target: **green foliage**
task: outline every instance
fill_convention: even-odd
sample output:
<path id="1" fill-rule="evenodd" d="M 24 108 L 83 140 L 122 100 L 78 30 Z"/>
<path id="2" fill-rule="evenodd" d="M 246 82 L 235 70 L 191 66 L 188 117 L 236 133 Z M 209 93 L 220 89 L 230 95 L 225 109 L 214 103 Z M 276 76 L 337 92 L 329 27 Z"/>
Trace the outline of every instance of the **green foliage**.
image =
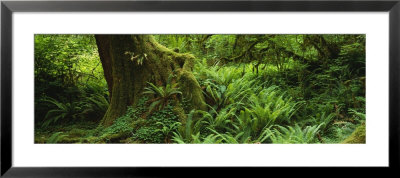
<path id="1" fill-rule="evenodd" d="M 106 142 L 118 142 L 122 141 L 126 139 L 135 140 L 141 143 L 168 143 L 172 137 L 171 133 L 175 131 L 179 125 L 178 119 L 173 111 L 173 107 L 169 105 L 162 109 L 154 112 L 149 115 L 145 115 L 148 111 L 147 105 L 148 97 L 143 97 L 139 99 L 137 107 L 129 107 L 124 115 L 120 117 L 109 127 L 105 128 L 99 127 L 94 131 L 87 135 L 92 136 L 98 137 L 97 141 L 103 140 Z"/>
<path id="2" fill-rule="evenodd" d="M 62 110 L 66 110 L 68 107 L 72 109 L 77 106 L 81 107 L 83 101 L 81 99 L 96 94 L 107 96 L 107 89 L 100 60 L 98 55 L 97 48 L 93 35 L 35 35 L 35 69 L 34 73 L 35 77 L 35 121 L 38 126 L 46 120 L 45 116 L 50 110 L 54 109 L 53 104 L 42 100 L 50 97 L 65 105 Z M 97 118 L 89 120 L 96 120 L 99 116 L 95 114 L 88 117 Z M 59 113 L 65 111 L 57 111 L 56 115 L 62 115 Z M 73 119 L 65 116 L 65 120 Z M 70 106 L 66 106 L 68 102 Z M 97 90 L 91 90 L 95 88 Z"/>
<path id="3" fill-rule="evenodd" d="M 131 127 L 131 123 L 134 121 L 132 117 L 130 116 L 136 112 L 133 108 L 128 108 L 127 114 L 124 115 L 124 116 L 117 118 L 115 122 L 111 126 L 104 129 L 103 133 L 112 134 L 122 133 L 131 132 L 133 131 L 133 128 Z"/>
<path id="4" fill-rule="evenodd" d="M 249 99 L 251 103 L 249 107 L 252 115 L 255 119 L 258 125 L 266 125 L 270 126 L 273 123 L 282 123 L 284 122 L 289 123 L 291 118 L 295 113 L 297 109 L 297 103 L 292 102 L 292 98 L 285 97 L 286 93 L 279 95 L 278 94 L 279 91 L 276 90 L 276 87 L 273 86 L 266 89 L 261 90 L 258 95 L 252 94 Z M 257 128 L 260 129 L 262 128 Z"/>
<path id="5" fill-rule="evenodd" d="M 243 97 L 235 97 L 232 104 L 226 105 L 221 109 L 217 110 L 210 106 L 210 112 L 198 111 L 191 111 L 188 115 L 185 125 L 182 125 L 178 133 L 174 133 L 174 141 L 181 143 L 193 143 L 193 138 L 197 138 L 202 139 L 207 138 L 217 138 L 214 141 L 221 143 L 251 143 L 265 141 L 265 133 L 260 132 L 264 129 L 269 128 L 278 123 L 287 123 L 298 108 L 296 103 L 292 102 L 290 98 L 288 98 L 274 94 L 278 91 L 275 86 L 260 90 L 258 94 L 252 94 L 259 87 L 253 87 L 249 93 L 240 95 Z M 244 96 L 251 103 L 243 104 Z M 203 133 L 204 134 L 197 137 L 199 133 Z"/>
<path id="6" fill-rule="evenodd" d="M 68 135 L 63 134 L 63 132 L 57 132 L 53 134 L 47 139 L 46 143 L 56 143 L 63 138 L 67 136 Z"/>
<path id="7" fill-rule="evenodd" d="M 172 105 L 168 105 L 161 110 L 154 112 L 149 116 L 148 116 L 146 121 L 136 127 L 138 129 L 133 134 L 132 138 L 142 141 L 146 143 L 168 143 L 170 139 L 171 135 L 179 126 L 178 121 L 178 117 L 174 114 Z"/>
<path id="8" fill-rule="evenodd" d="M 207 136 L 204 138 L 200 138 L 200 132 L 195 135 L 192 135 L 192 137 L 191 142 L 185 142 L 185 139 L 180 136 L 182 135 L 175 135 L 173 139 L 176 143 L 183 144 L 189 143 L 194 144 L 216 144 L 221 143 L 221 140 L 217 138 L 219 137 L 216 135 L 211 134 Z"/>
<path id="9" fill-rule="evenodd" d="M 333 121 L 334 117 L 335 119 L 336 114 L 334 113 L 326 114 L 325 112 L 321 113 L 323 114 L 317 113 L 316 117 L 312 117 L 313 119 L 313 124 L 316 125 L 321 125 L 321 130 L 325 130 Z"/>
<path id="10" fill-rule="evenodd" d="M 351 135 L 354 130 L 356 129 L 356 125 L 350 122 L 344 121 L 337 121 L 336 123 L 335 121 L 329 130 L 328 128 L 329 132 L 324 134 L 325 135 L 324 139 L 325 143 L 336 143 L 341 142 Z"/>
<path id="11" fill-rule="evenodd" d="M 266 130 L 267 133 L 271 133 L 269 138 L 271 139 L 272 143 L 286 144 L 293 143 L 316 143 L 317 135 L 319 131 L 319 129 L 321 125 L 307 126 L 303 129 L 298 125 L 296 125 L 293 127 L 289 126 L 285 127 L 281 126 L 277 126 L 278 128 L 279 129 L 276 128 L 272 130 Z"/>
<path id="12" fill-rule="evenodd" d="M 83 101 L 83 108 L 82 114 L 86 115 L 87 116 L 96 118 L 100 118 L 104 115 L 107 110 L 109 105 L 109 101 L 103 96 L 99 94 L 93 94 L 89 97 L 87 97 L 85 101 Z"/>
<path id="13" fill-rule="evenodd" d="M 150 126 L 148 127 L 142 127 L 137 130 L 134 135 L 134 138 L 137 139 L 141 140 L 148 143 L 162 143 L 163 141 L 163 134 L 157 131 L 157 127 Z"/>
<path id="14" fill-rule="evenodd" d="M 201 111 L 192 110 L 188 115 L 184 124 L 180 124 L 180 127 L 178 127 L 177 131 L 173 133 L 174 135 L 173 140 L 179 142 L 189 142 L 193 141 L 193 135 L 197 135 L 202 130 L 200 130 L 203 123 L 202 120 L 204 119 L 194 115 L 201 114 L 208 114 L 208 113 Z"/>
<path id="15" fill-rule="evenodd" d="M 366 114 L 361 112 L 359 112 L 354 109 L 349 109 L 349 113 L 353 115 L 358 122 L 360 122 L 360 123 L 365 121 L 366 119 Z"/>
<path id="16" fill-rule="evenodd" d="M 35 80 L 40 83 L 45 82 L 50 82 L 46 80 L 56 81 L 60 79 L 62 83 L 70 86 L 74 84 L 79 80 L 88 82 L 95 78 L 97 82 L 101 78 L 102 72 L 102 68 L 97 66 L 101 63 L 97 54 L 97 48 L 95 44 L 95 41 L 92 35 L 35 35 Z"/>
<path id="17" fill-rule="evenodd" d="M 147 82 L 150 86 L 145 88 L 145 91 L 142 93 L 145 94 L 155 95 L 155 99 L 150 100 L 151 104 L 149 108 L 149 112 L 153 111 L 155 109 L 160 110 L 164 108 L 168 103 L 168 101 L 174 97 L 179 94 L 181 95 L 182 93 L 177 86 L 178 86 L 178 83 L 172 83 L 171 80 L 171 75 L 165 87 L 162 86 L 158 87 L 153 84 L 149 82 Z"/>
<path id="18" fill-rule="evenodd" d="M 80 117 L 80 113 L 81 107 L 79 106 L 75 103 L 61 103 L 56 100 L 52 98 L 48 98 L 43 100 L 52 104 L 53 104 L 54 108 L 48 111 L 45 117 L 46 120 L 43 122 L 42 126 L 46 127 L 57 122 L 58 121 L 67 118 L 76 119 Z"/>
<path id="19" fill-rule="evenodd" d="M 164 141 L 167 142 L 174 130 L 177 130 L 181 124 L 180 122 L 176 122 L 170 125 L 168 125 L 162 122 L 157 122 L 156 124 L 160 125 L 161 127 L 161 129 L 156 129 L 157 132 L 160 132 L 165 136 Z"/>

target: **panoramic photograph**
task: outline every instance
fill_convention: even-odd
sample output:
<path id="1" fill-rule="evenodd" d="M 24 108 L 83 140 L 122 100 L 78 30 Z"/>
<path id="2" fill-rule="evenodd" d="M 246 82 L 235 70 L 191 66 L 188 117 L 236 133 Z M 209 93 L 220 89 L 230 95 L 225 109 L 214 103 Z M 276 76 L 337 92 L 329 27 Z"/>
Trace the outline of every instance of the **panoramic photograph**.
<path id="1" fill-rule="evenodd" d="M 34 38 L 34 106 L 35 112 L 34 143 L 39 144 L 233 144 L 366 144 L 366 87 L 365 83 L 366 61 L 365 34 L 135 34 L 118 35 L 66 34 L 36 34 Z"/>

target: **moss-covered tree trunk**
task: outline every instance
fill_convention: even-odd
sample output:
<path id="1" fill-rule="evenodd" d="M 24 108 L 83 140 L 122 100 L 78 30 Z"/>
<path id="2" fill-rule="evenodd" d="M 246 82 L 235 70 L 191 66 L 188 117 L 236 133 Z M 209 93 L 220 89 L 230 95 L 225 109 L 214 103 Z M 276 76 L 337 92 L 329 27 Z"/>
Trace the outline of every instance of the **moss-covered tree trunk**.
<path id="1" fill-rule="evenodd" d="M 165 86 L 170 74 L 175 74 L 181 91 L 186 98 L 191 98 L 191 104 L 194 109 L 205 109 L 204 97 L 197 81 L 192 74 L 192 69 L 194 65 L 194 57 L 189 54 L 184 54 L 176 53 L 157 43 L 151 35 L 95 35 L 100 57 L 104 71 L 105 78 L 108 85 L 110 96 L 110 105 L 100 124 L 106 127 L 112 125 L 115 119 L 121 116 L 125 113 L 128 106 L 135 106 L 142 95 L 143 89 L 147 86 L 147 82 L 151 82 L 159 86 Z M 177 111 L 182 111 L 179 105 L 175 106 Z M 184 117 L 181 112 L 179 118 Z"/>

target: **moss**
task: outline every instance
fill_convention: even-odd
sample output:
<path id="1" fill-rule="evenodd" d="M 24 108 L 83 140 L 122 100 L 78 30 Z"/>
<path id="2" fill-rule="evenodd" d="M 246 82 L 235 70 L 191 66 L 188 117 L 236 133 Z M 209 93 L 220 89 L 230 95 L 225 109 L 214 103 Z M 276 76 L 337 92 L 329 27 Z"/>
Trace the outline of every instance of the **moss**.
<path id="1" fill-rule="evenodd" d="M 146 124 L 146 120 L 143 118 L 139 117 L 139 118 L 131 123 L 130 126 L 131 127 L 135 129 L 139 128 L 145 125 Z M 145 116 L 147 115 L 143 115 L 141 116 Z"/>
<path id="2" fill-rule="evenodd" d="M 98 137 L 90 136 L 82 140 L 82 143 L 94 143 L 98 142 Z"/>
<path id="3" fill-rule="evenodd" d="M 108 138 L 109 142 L 114 143 L 120 143 L 120 140 L 123 140 L 129 137 L 130 134 L 126 132 L 122 133 L 119 133 L 110 135 Z"/>
<path id="4" fill-rule="evenodd" d="M 71 130 L 68 132 L 69 137 L 81 137 L 87 134 L 87 131 L 85 130 L 75 128 Z"/>
<path id="5" fill-rule="evenodd" d="M 347 144 L 353 144 L 366 143 L 366 128 L 365 123 L 363 123 L 355 129 L 355 130 L 349 137 L 345 139 L 342 143 Z"/>
<path id="6" fill-rule="evenodd" d="M 135 144 L 144 143 L 139 141 L 140 140 L 136 140 L 132 138 L 128 138 L 126 139 L 121 141 L 121 143 L 130 143 Z"/>
<path id="7" fill-rule="evenodd" d="M 96 142 L 114 143 L 121 143 L 121 140 L 123 140 L 127 139 L 130 135 L 130 133 L 128 132 L 120 132 L 122 133 L 106 134 L 104 135 L 100 137 L 100 139 Z"/>
<path id="8" fill-rule="evenodd" d="M 60 143 L 80 143 L 81 141 L 81 137 L 71 137 L 65 136 L 67 137 L 61 137 L 59 141 L 57 142 Z"/>
<path id="9" fill-rule="evenodd" d="M 47 138 L 44 136 L 35 136 L 35 143 L 46 143 Z"/>
<path id="10" fill-rule="evenodd" d="M 184 123 L 186 119 L 186 115 L 184 109 L 180 106 L 176 106 L 173 108 L 173 112 L 175 113 L 178 118 L 180 122 Z"/>
<path id="11" fill-rule="evenodd" d="M 73 129 L 69 131 L 64 133 L 64 134 L 57 136 L 56 140 L 54 140 L 58 143 L 78 143 L 82 142 L 83 139 L 82 138 L 87 134 L 87 130 L 80 129 L 76 128 Z"/>
<path id="12" fill-rule="evenodd" d="M 183 66 L 183 69 L 188 71 L 192 71 L 195 63 L 195 59 L 193 55 L 185 53 L 186 54 L 182 54 L 181 58 L 182 56 L 185 60 L 185 62 Z"/>
<path id="13" fill-rule="evenodd" d="M 190 100 L 190 104 L 194 107 L 189 109 L 192 109 L 206 110 L 206 105 L 204 101 L 205 101 L 202 91 L 199 84 L 196 79 L 192 73 L 186 70 L 180 70 L 178 74 L 178 80 L 181 92 L 182 92 L 184 97 Z"/>

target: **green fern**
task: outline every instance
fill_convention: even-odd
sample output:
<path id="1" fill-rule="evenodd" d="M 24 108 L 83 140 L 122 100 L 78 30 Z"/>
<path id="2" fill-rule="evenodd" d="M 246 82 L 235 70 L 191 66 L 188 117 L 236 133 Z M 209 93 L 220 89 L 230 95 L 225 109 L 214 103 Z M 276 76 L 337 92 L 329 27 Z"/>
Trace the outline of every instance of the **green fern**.
<path id="1" fill-rule="evenodd" d="M 80 113 L 81 107 L 80 107 L 75 103 L 62 103 L 50 97 L 46 99 L 43 100 L 52 104 L 54 108 L 48 111 L 46 115 L 45 116 L 45 120 L 42 125 L 44 127 L 46 127 L 59 121 L 59 120 L 67 118 L 76 119 L 79 117 L 80 117 Z"/>
<path id="2" fill-rule="evenodd" d="M 55 143 L 59 142 L 62 138 L 66 137 L 68 135 L 63 134 L 63 132 L 57 132 L 53 134 L 47 139 L 46 143 Z"/>
<path id="3" fill-rule="evenodd" d="M 349 113 L 353 115 L 357 119 L 361 122 L 365 121 L 366 119 L 366 114 L 361 112 L 359 112 L 354 109 L 349 109 Z"/>
<path id="4" fill-rule="evenodd" d="M 146 87 L 144 92 L 142 93 L 144 94 L 148 94 L 153 95 L 156 97 L 152 99 L 147 102 L 151 102 L 150 106 L 149 107 L 149 112 L 153 111 L 154 109 L 161 110 L 168 104 L 168 101 L 178 94 L 181 95 L 182 93 L 183 92 L 179 91 L 178 84 L 179 83 L 174 83 L 168 82 L 165 87 L 162 86 L 158 87 L 153 84 L 154 83 L 147 82 L 149 85 L 149 87 Z"/>
<path id="5" fill-rule="evenodd" d="M 217 138 L 220 136 L 212 134 L 205 136 L 207 137 L 201 138 L 200 132 L 198 133 L 192 136 L 192 137 L 191 141 L 187 141 L 178 133 L 174 133 L 174 135 L 173 139 L 176 143 L 181 144 L 189 144 L 187 143 L 196 144 L 215 144 L 222 143 L 222 140 Z"/>
<path id="6" fill-rule="evenodd" d="M 293 126 L 295 127 L 289 126 L 285 127 L 281 126 L 278 126 L 277 125 L 278 129 L 276 128 L 272 130 L 267 130 L 266 132 L 273 143 L 285 144 L 294 143 L 317 143 L 316 138 L 317 140 L 317 135 L 321 126 L 322 125 L 307 126 L 303 129 L 298 125 Z"/>
<path id="7" fill-rule="evenodd" d="M 250 136 L 245 134 L 244 132 L 240 132 L 235 135 L 232 135 L 232 133 L 228 132 L 221 134 L 214 130 L 212 130 L 216 135 L 216 136 L 220 138 L 221 142 L 229 144 L 236 144 L 245 143 L 249 143 L 251 142 L 251 138 Z"/>
<path id="8" fill-rule="evenodd" d="M 332 124 L 333 120 L 336 116 L 336 114 L 335 113 L 331 113 L 327 115 L 324 111 L 322 114 L 317 113 L 316 117 L 312 117 L 314 122 L 312 123 L 316 125 L 321 125 L 321 130 L 323 131 L 328 128 L 329 125 Z"/>
<path id="9" fill-rule="evenodd" d="M 180 125 L 180 126 L 177 131 L 177 132 L 172 133 L 174 134 L 174 136 L 173 140 L 178 141 L 176 140 L 181 140 L 184 142 L 191 142 L 193 138 L 192 139 L 192 135 L 195 135 L 199 133 L 201 129 L 204 122 L 202 122 L 204 117 L 199 117 L 194 115 L 203 114 L 206 112 L 200 111 L 192 110 L 188 115 L 186 119 L 184 124 Z"/>
<path id="10" fill-rule="evenodd" d="M 84 102 L 83 100 L 83 105 L 84 111 L 83 109 L 82 114 L 88 114 L 92 113 L 99 117 L 102 117 L 105 113 L 107 110 L 109 106 L 109 102 L 105 97 L 100 94 L 93 94 L 93 95 L 89 97 L 88 96 Z"/>

